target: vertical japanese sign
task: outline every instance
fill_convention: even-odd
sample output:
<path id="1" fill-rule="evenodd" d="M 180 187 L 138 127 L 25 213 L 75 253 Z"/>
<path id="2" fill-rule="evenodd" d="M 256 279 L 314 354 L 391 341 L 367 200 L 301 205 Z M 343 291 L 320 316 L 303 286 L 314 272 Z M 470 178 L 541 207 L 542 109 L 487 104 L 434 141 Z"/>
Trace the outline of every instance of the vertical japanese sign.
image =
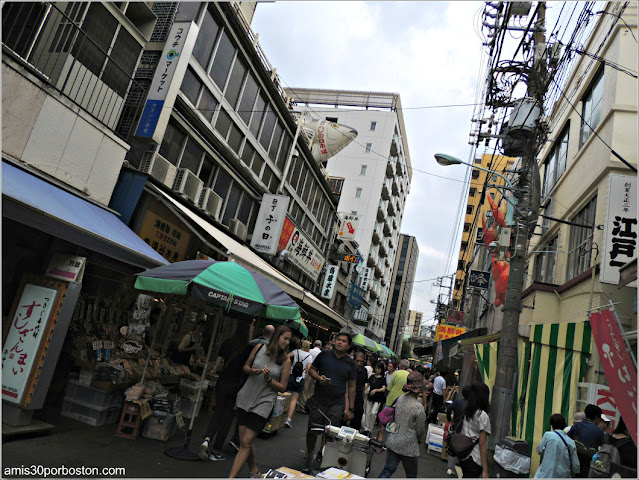
<path id="1" fill-rule="evenodd" d="M 251 239 L 251 246 L 261 253 L 272 255 L 276 254 L 279 241 L 290 200 L 290 197 L 283 195 L 264 194 Z"/>
<path id="2" fill-rule="evenodd" d="M 590 321 L 593 337 L 598 350 L 605 375 L 617 407 L 624 421 L 635 444 L 637 443 L 637 370 L 628 351 L 617 322 L 612 311 L 608 310 L 590 313 Z"/>
<path id="3" fill-rule="evenodd" d="M 604 256 L 601 264 L 600 281 L 604 283 L 619 284 L 619 268 L 636 257 L 637 237 L 637 176 L 609 175 L 609 190 L 607 211 L 604 229 Z M 629 286 L 636 286 L 636 282 L 632 282 Z"/>
<path id="4" fill-rule="evenodd" d="M 279 243 L 279 249 L 288 251 L 287 260 L 302 270 L 304 274 L 316 281 L 319 276 L 321 268 L 324 263 L 324 258 L 312 245 L 308 239 L 298 227 L 296 227 L 290 219 L 286 216 Z"/>
<path id="5" fill-rule="evenodd" d="M 162 140 L 176 98 L 184 77 L 193 49 L 200 28 L 194 23 L 189 21 L 187 22 L 175 22 L 171 29 L 155 73 L 135 135 L 141 138 L 149 138 L 159 144 Z"/>
<path id="6" fill-rule="evenodd" d="M 36 360 L 36 355 L 44 335 L 43 331 L 49 318 L 57 292 L 57 290 L 27 283 L 24 288 L 14 316 L 11 321 L 7 338 L 3 347 L 2 362 L 2 399 L 14 403 L 20 404 L 32 369 Z"/>
<path id="7" fill-rule="evenodd" d="M 364 267 L 362 270 L 361 274 L 359 275 L 360 281 L 360 287 L 365 291 L 366 291 L 370 280 L 371 274 L 372 269 L 368 267 Z"/>
<path id="8" fill-rule="evenodd" d="M 354 240 L 356 234 L 359 221 L 359 216 L 354 214 L 343 214 L 342 217 L 338 234 L 339 240 Z"/>
<path id="9" fill-rule="evenodd" d="M 329 300 L 332 298 L 337 278 L 339 266 L 335 265 L 328 265 L 321 293 L 321 297 Z"/>

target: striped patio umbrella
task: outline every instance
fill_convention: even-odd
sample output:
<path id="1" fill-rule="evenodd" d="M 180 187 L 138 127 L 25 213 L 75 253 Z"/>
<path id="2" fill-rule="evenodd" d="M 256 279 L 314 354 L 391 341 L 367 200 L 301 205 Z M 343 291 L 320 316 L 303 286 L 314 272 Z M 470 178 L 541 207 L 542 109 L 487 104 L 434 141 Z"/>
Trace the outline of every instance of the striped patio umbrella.
<path id="1" fill-rule="evenodd" d="M 369 338 L 361 334 L 356 334 L 352 339 L 352 343 L 359 346 L 364 348 L 372 352 L 377 352 L 376 342 Z"/>
<path id="2" fill-rule="evenodd" d="M 383 345 L 380 345 L 382 349 L 381 353 L 382 357 L 387 358 L 394 358 L 395 356 L 394 352 L 391 350 L 386 346 L 382 344 Z"/>

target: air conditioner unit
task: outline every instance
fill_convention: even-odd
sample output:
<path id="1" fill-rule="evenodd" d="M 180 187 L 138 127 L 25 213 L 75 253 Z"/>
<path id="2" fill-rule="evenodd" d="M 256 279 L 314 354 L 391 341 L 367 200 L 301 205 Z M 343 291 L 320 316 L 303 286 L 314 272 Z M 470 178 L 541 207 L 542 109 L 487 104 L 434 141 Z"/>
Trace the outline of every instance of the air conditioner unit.
<path id="1" fill-rule="evenodd" d="M 243 223 L 237 219 L 231 219 L 230 221 L 229 228 L 231 233 L 238 237 L 242 240 L 246 240 L 247 234 L 247 226 Z"/>
<path id="2" fill-rule="evenodd" d="M 214 192 L 211 188 L 203 188 L 199 198 L 198 204 L 203 210 L 212 215 L 215 219 L 219 221 L 220 217 L 221 209 L 223 201 L 221 197 Z"/>
<path id="3" fill-rule="evenodd" d="M 189 199 L 194 203 L 197 203 L 200 198 L 200 194 L 203 187 L 203 182 L 191 170 L 184 168 L 177 169 L 176 177 L 172 187 L 174 191 Z"/>
<path id="4" fill-rule="evenodd" d="M 175 179 L 177 171 L 177 168 L 161 155 L 153 151 L 148 151 L 143 154 L 142 161 L 139 168 L 139 171 L 147 174 L 159 181 L 168 187 L 171 188 Z"/>

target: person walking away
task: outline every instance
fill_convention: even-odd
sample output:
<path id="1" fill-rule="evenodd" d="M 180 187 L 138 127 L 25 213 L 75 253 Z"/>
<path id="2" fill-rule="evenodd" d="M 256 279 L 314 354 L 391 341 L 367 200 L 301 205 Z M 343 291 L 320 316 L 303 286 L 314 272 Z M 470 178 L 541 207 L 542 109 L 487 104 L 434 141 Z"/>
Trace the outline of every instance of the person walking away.
<path id="1" fill-rule="evenodd" d="M 281 324 L 275 331 L 267 345 L 259 344 L 255 346 L 243 367 L 243 371 L 248 377 L 244 385 L 238 393 L 236 403 L 240 440 L 240 448 L 234 460 L 229 477 L 236 478 L 242 466 L 246 462 L 251 478 L 260 475 L 256 462 L 255 438 L 264 428 L 275 403 L 278 391 L 285 391 L 290 371 L 290 361 L 287 356 L 288 348 L 291 337 L 291 328 Z"/>
<path id="2" fill-rule="evenodd" d="M 489 400 L 490 391 L 487 385 L 480 383 L 471 386 L 464 412 L 461 434 L 469 437 L 474 441 L 478 440 L 472 451 L 470 456 L 460 461 L 460 465 L 463 473 L 463 478 L 489 478 L 488 470 L 487 449 L 488 442 L 487 437 L 491 432 L 491 428 L 490 419 L 488 414 L 490 409 Z"/>
<path id="3" fill-rule="evenodd" d="M 592 463 L 590 468 L 589 477 L 615 477 L 619 476 L 623 478 L 637 478 L 637 448 L 632 439 L 622 417 L 612 433 L 606 436 L 605 442 L 598 452 L 598 465 Z"/>
<path id="4" fill-rule="evenodd" d="M 446 372 L 443 369 L 442 372 L 438 372 L 433 382 L 433 386 L 432 401 L 431 410 L 429 420 L 430 423 L 437 423 L 437 418 L 439 413 L 443 410 L 444 404 L 444 393 L 446 389 L 446 382 L 444 376 Z"/>
<path id="5" fill-rule="evenodd" d="M 447 419 L 450 425 L 449 431 L 457 431 L 456 428 L 460 425 L 463 420 L 464 411 L 466 407 L 467 403 L 466 399 L 469 395 L 470 391 L 470 386 L 462 387 L 461 396 L 455 399 L 447 408 Z M 449 454 L 447 466 L 447 475 L 453 476 L 457 479 L 457 474 L 455 468 L 457 462 L 457 458 Z"/>
<path id="6" fill-rule="evenodd" d="M 370 376 L 368 380 L 369 388 L 369 392 L 365 402 L 365 411 L 362 426 L 365 435 L 370 436 L 373 431 L 378 413 L 382 404 L 385 400 L 386 383 L 383 374 L 384 366 L 382 362 L 378 362 L 374 367 L 374 374 Z M 381 427 L 376 436 L 377 441 L 381 441 L 382 435 Z"/>
<path id="7" fill-rule="evenodd" d="M 199 319 L 196 322 L 192 330 L 184 335 L 172 357 L 172 362 L 184 365 L 190 368 L 190 361 L 193 354 L 196 351 L 200 348 L 202 339 L 202 333 L 207 320 Z"/>
<path id="8" fill-rule="evenodd" d="M 586 418 L 584 412 L 576 412 L 574 415 L 573 425 L 567 426 L 564 430 L 567 434 L 573 426 L 577 423 L 582 421 Z"/>
<path id="9" fill-rule="evenodd" d="M 424 378 L 419 372 L 415 371 L 409 374 L 402 389 L 406 393 L 398 398 L 396 403 L 394 421 L 397 431 L 389 433 L 386 443 L 387 453 L 385 466 L 378 478 L 390 478 L 401 461 L 405 471 L 405 478 L 417 478 L 418 472 L 418 458 L 420 454 L 419 444 L 425 440 L 426 432 L 426 416 L 421 403 L 417 398 L 424 388 Z"/>
<path id="10" fill-rule="evenodd" d="M 388 395 L 386 399 L 386 406 L 391 406 L 392 404 L 403 392 L 402 388 L 406 382 L 409 373 L 408 370 L 409 365 L 409 361 L 403 358 L 399 363 L 399 368 L 393 373 L 388 389 Z"/>
<path id="11" fill-rule="evenodd" d="M 313 395 L 315 387 L 315 381 L 308 373 L 305 377 L 304 389 L 298 400 L 298 408 L 300 412 L 304 412 L 306 408 L 306 401 Z M 322 344 L 321 340 L 315 340 L 313 348 L 308 352 L 312 355 L 311 362 L 322 352 Z"/>
<path id="12" fill-rule="evenodd" d="M 594 423 L 602 414 L 601 408 L 595 405 L 589 404 L 584 408 L 585 420 L 574 424 L 568 433 L 569 437 L 574 440 L 577 447 L 577 452 L 581 468 L 579 474 L 580 478 L 587 478 L 592 457 L 597 450 L 604 442 L 604 431 Z"/>
<path id="13" fill-rule="evenodd" d="M 203 460 L 209 459 L 215 461 L 225 460 L 226 458 L 221 452 L 226 436 L 230 429 L 234 416 L 234 411 L 237 394 L 240 388 L 242 379 L 241 370 L 246 361 L 249 330 L 238 324 L 241 320 L 236 320 L 234 333 L 221 344 L 215 364 L 215 369 L 218 374 L 218 379 L 215 385 L 215 411 L 208 425 L 204 439 L 199 450 L 199 457 Z M 213 438 L 215 439 L 209 455 L 210 442 Z"/>
<path id="14" fill-rule="evenodd" d="M 328 425 L 325 416 L 329 418 L 332 426 L 342 426 L 342 419 L 349 422 L 353 417 L 354 409 L 356 374 L 356 363 L 346 354 L 351 344 L 351 336 L 346 332 L 339 332 L 336 337 L 334 349 L 320 353 L 310 366 L 309 374 L 316 382 L 315 391 L 312 397 L 307 401 L 308 423 L 306 438 L 307 450 L 304 472 L 312 472 L 312 461 L 318 433 L 311 430 L 315 424 Z M 324 435 L 317 460 L 321 460 L 321 449 L 326 441 Z"/>
<path id="15" fill-rule="evenodd" d="M 566 426 L 566 419 L 560 414 L 553 414 L 550 418 L 550 422 L 551 430 L 544 433 L 541 441 L 536 448 L 537 453 L 542 457 L 541 463 L 533 478 L 571 478 L 571 473 L 578 473 L 580 469 L 575 443 L 563 430 Z"/>
<path id="16" fill-rule="evenodd" d="M 368 380 L 367 370 L 366 370 L 364 365 L 365 361 L 365 354 L 362 352 L 357 352 L 354 359 L 356 366 L 356 386 L 353 418 L 350 422 L 351 427 L 359 431 L 362 425 L 362 418 L 364 414 L 364 394 Z"/>
<path id="17" fill-rule="evenodd" d="M 291 362 L 291 370 L 288 382 L 287 389 L 291 394 L 291 398 L 286 420 L 285 424 L 288 428 L 292 428 L 292 420 L 300 393 L 303 391 L 308 366 L 312 363 L 312 356 L 309 352 L 310 343 L 305 340 L 301 342 L 303 346 L 299 349 L 300 343 L 296 337 L 293 337 L 291 343 L 292 347 L 288 357 Z"/>
<path id="18" fill-rule="evenodd" d="M 252 347 L 256 346 L 259 343 L 264 344 L 268 344 L 275 329 L 273 325 L 269 324 L 263 327 L 260 337 L 258 337 L 250 341 L 249 344 Z"/>

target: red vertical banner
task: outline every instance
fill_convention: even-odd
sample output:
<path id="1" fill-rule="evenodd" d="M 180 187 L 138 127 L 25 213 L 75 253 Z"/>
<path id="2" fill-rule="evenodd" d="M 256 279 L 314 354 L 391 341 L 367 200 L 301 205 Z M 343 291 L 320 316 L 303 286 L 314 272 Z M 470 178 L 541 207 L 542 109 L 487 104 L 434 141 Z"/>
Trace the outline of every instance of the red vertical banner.
<path id="1" fill-rule="evenodd" d="M 637 444 L 637 370 L 628 351 L 617 322 L 612 311 L 603 309 L 601 312 L 591 312 L 590 321 L 593 337 L 595 341 L 606 378 L 620 414 L 636 446 Z"/>

